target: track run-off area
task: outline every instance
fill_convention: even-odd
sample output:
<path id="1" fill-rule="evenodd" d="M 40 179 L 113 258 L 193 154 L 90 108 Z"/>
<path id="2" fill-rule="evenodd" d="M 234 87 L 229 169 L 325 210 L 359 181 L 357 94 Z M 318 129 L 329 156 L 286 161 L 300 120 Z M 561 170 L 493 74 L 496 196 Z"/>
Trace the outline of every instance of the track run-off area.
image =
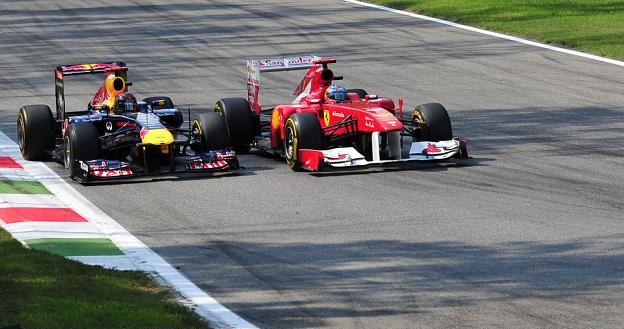
<path id="1" fill-rule="evenodd" d="M 246 96 L 245 63 L 246 59 L 307 54 L 337 57 L 334 71 L 348 88 L 362 88 L 373 94 L 404 99 L 407 106 L 440 101 L 449 111 L 455 135 L 467 138 L 473 159 L 459 165 L 442 163 L 422 165 L 399 171 L 370 170 L 346 174 L 318 175 L 291 172 L 282 160 L 253 152 L 240 158 L 243 168 L 237 174 L 163 179 L 147 182 L 84 186 L 71 182 L 72 187 L 219 302 L 259 328 L 588 328 L 620 328 L 624 307 L 624 67 L 343 1 L 108 1 L 69 1 L 0 1 L 0 130 L 14 140 L 17 109 L 26 104 L 54 104 L 53 69 L 56 65 L 120 60 L 128 63 L 131 89 L 139 98 L 168 94 L 177 105 L 200 112 L 209 110 L 220 97 Z M 269 75 L 263 82 L 262 104 L 290 102 L 301 72 Z M 66 86 L 67 106 L 85 107 L 97 87 L 97 81 Z M 48 167 L 62 176 L 62 166 L 49 161 Z"/>

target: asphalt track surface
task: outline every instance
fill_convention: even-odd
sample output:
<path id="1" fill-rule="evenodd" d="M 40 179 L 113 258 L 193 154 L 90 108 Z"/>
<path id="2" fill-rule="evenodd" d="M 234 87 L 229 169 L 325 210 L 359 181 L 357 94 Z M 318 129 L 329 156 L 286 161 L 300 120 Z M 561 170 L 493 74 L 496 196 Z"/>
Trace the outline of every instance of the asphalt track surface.
<path id="1" fill-rule="evenodd" d="M 344 84 L 394 98 L 402 96 L 410 105 L 438 101 L 448 108 L 456 135 L 468 137 L 473 159 L 461 165 L 432 164 L 401 171 L 370 170 L 364 173 L 322 176 L 291 172 L 281 160 L 252 154 L 240 157 L 245 169 L 233 176 L 153 181 L 146 183 L 75 187 L 220 302 L 256 325 L 267 328 L 619 328 L 624 315 L 624 68 L 337 1 L 186 1 L 33 1 L 0 1 L 0 130 L 15 138 L 15 114 L 21 104 L 53 103 L 53 65 L 121 59 L 129 63 L 133 91 L 140 96 L 169 94 L 180 107 L 209 108 L 219 97 L 244 95 L 244 61 L 249 58 L 310 53 L 339 57 L 334 72 L 345 77 Z M 265 104 L 287 101 L 302 72 L 272 75 L 263 96 Z M 87 103 L 96 87 L 85 82 L 66 90 L 79 107 Z M 60 164 L 48 164 L 61 173 Z"/>

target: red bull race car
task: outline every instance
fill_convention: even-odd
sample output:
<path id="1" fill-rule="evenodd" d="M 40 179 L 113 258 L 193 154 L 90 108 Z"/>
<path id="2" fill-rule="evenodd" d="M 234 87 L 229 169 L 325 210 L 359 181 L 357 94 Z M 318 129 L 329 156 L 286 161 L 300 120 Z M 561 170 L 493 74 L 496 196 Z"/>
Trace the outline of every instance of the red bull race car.
<path id="1" fill-rule="evenodd" d="M 301 56 L 290 58 L 278 58 L 247 61 L 247 98 L 223 98 L 215 104 L 215 111 L 224 117 L 231 137 L 232 145 L 240 154 L 254 148 L 282 155 L 292 170 L 319 171 L 325 169 L 343 169 L 421 161 L 443 160 L 453 158 L 467 158 L 468 154 L 465 139 L 453 137 L 451 124 L 447 111 L 441 104 L 431 103 L 418 106 L 408 115 L 404 115 L 402 98 L 398 100 L 398 107 L 391 99 L 368 94 L 364 89 L 347 89 L 333 81 L 342 80 L 328 68 L 328 64 L 335 63 L 337 59 L 312 56 Z M 258 97 L 260 90 L 260 74 L 266 72 L 290 71 L 291 70 L 308 70 L 295 90 L 296 99 L 292 103 L 262 108 Z"/>
<path id="2" fill-rule="evenodd" d="M 139 102 L 128 90 L 127 73 L 128 67 L 122 62 L 91 64 L 61 65 L 55 69 L 56 116 L 48 105 L 29 105 L 21 107 L 18 113 L 17 124 L 18 145 L 25 160 L 43 160 L 51 157 L 63 164 L 68 175 L 73 179 L 83 183 L 88 182 L 159 174 L 189 172 L 211 172 L 239 168 L 236 153 L 231 149 L 227 127 L 222 117 L 216 113 L 204 113 L 197 115 L 185 125 L 182 112 L 175 107 L 171 99 L 165 96 L 148 97 Z M 64 81 L 68 76 L 103 73 L 104 82 L 84 109 L 68 111 L 65 104 Z M 187 115 L 190 119 L 190 108 Z"/>

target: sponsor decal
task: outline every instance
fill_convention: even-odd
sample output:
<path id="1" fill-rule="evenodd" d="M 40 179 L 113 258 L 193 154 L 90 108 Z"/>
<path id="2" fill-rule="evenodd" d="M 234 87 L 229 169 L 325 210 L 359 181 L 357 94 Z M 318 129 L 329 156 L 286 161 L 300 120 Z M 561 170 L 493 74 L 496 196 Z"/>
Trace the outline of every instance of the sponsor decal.
<path id="1" fill-rule="evenodd" d="M 119 169 L 115 170 L 95 170 L 90 173 L 93 175 L 99 177 L 112 177 L 123 176 L 132 175 L 132 171 L 129 169 Z"/>
<path id="2" fill-rule="evenodd" d="M 329 125 L 331 116 L 329 111 L 328 110 L 324 110 L 323 112 L 324 122 L 326 126 Z"/>
<path id="3" fill-rule="evenodd" d="M 427 146 L 423 151 L 423 153 L 428 154 L 436 153 L 440 153 L 442 150 L 434 145 L 435 144 L 430 143 L 429 142 Z"/>
<path id="4" fill-rule="evenodd" d="M 304 64 L 310 64 L 313 58 L 309 56 L 304 56 L 306 57 L 288 58 L 286 59 L 287 63 L 287 64 L 291 65 Z"/>
<path id="5" fill-rule="evenodd" d="M 396 120 L 389 120 L 391 121 L 387 121 L 386 123 L 392 126 L 396 126 L 397 123 Z"/>
<path id="6" fill-rule="evenodd" d="M 341 112 L 338 112 L 334 110 L 334 111 L 331 112 L 331 115 L 339 118 L 344 118 L 345 116 L 345 114 Z"/>
<path id="7" fill-rule="evenodd" d="M 187 164 L 187 169 L 194 170 L 216 169 L 225 169 L 229 166 L 228 165 L 226 161 L 220 160 L 222 161 L 208 162 L 196 162 Z"/>
<path id="8" fill-rule="evenodd" d="M 89 171 L 89 166 L 84 162 L 80 161 L 80 166 L 81 170 L 85 171 Z"/>
<path id="9" fill-rule="evenodd" d="M 112 131 L 113 125 L 111 121 L 109 121 L 105 123 L 106 130 L 108 131 Z"/>
<path id="10" fill-rule="evenodd" d="M 105 102 L 108 97 L 108 94 L 105 88 L 103 86 L 95 95 L 92 101 L 92 105 L 100 105 Z"/>
<path id="11" fill-rule="evenodd" d="M 138 126 L 134 123 L 132 122 L 116 121 L 115 125 L 118 127 L 125 127 L 125 126 L 133 128 L 138 128 Z"/>
<path id="12" fill-rule="evenodd" d="M 338 154 L 334 156 L 334 155 L 327 154 L 323 156 L 326 158 L 326 159 L 336 161 L 347 160 L 349 156 L 346 154 Z"/>
<path id="13" fill-rule="evenodd" d="M 367 117 L 365 119 L 365 126 L 370 128 L 374 128 L 375 126 L 375 125 L 374 121 Z"/>
<path id="14" fill-rule="evenodd" d="M 283 59 L 267 59 L 265 60 L 259 60 L 258 63 L 260 67 L 275 66 L 283 66 L 284 64 L 284 63 Z"/>
<path id="15" fill-rule="evenodd" d="M 258 60 L 257 62 L 260 67 L 266 67 L 283 66 L 296 65 L 311 64 L 313 57 L 311 56 L 299 56 L 301 57 L 287 58 L 278 58 Z"/>

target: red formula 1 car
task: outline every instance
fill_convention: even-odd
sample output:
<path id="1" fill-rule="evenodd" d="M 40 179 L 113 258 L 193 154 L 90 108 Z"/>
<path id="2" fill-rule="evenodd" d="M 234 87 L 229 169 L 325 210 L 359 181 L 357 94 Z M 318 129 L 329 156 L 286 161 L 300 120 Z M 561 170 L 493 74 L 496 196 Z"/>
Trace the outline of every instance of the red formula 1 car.
<path id="1" fill-rule="evenodd" d="M 442 160 L 452 158 L 464 158 L 468 157 L 465 139 L 453 138 L 451 123 L 446 110 L 440 103 L 423 104 L 415 108 L 408 118 L 404 118 L 402 99 L 398 99 L 398 108 L 391 99 L 367 94 L 363 89 L 345 89 L 333 81 L 343 79 L 334 75 L 327 65 L 337 61 L 332 58 L 322 58 L 314 56 L 299 56 L 301 57 L 254 60 L 247 61 L 248 98 L 223 98 L 215 104 L 215 111 L 224 117 L 231 137 L 232 144 L 239 153 L 247 151 L 252 147 L 284 156 L 289 166 L 294 170 L 318 171 L 322 169 L 394 164 L 413 161 Z M 262 108 L 258 97 L 260 89 L 260 72 L 308 70 L 293 94 L 297 96 L 293 103 L 274 106 L 267 109 Z M 410 143 L 403 143 L 404 137 L 409 138 Z"/>

